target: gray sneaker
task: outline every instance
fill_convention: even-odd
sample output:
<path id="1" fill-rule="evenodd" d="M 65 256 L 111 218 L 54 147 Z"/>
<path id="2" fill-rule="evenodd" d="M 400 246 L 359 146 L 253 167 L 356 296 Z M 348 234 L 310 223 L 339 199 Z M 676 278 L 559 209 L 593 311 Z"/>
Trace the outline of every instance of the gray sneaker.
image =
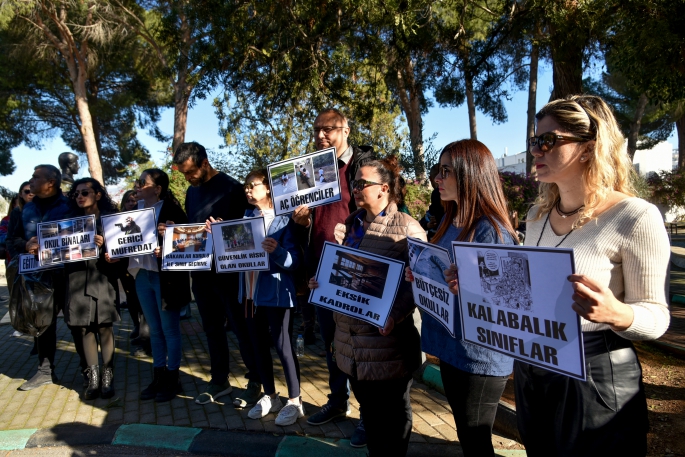
<path id="1" fill-rule="evenodd" d="M 59 381 L 54 373 L 48 374 L 38 371 L 31 379 L 23 383 L 17 390 L 23 391 L 27 391 L 32 390 L 41 386 L 55 383 L 55 384 Z"/>
<path id="2" fill-rule="evenodd" d="M 198 396 L 194 401 L 198 404 L 205 404 L 214 402 L 222 396 L 229 395 L 232 391 L 232 387 L 227 379 L 226 383 L 220 384 L 215 384 L 210 382 L 207 386 L 206 390 Z"/>
<path id="3" fill-rule="evenodd" d="M 261 384 L 255 381 L 249 381 L 246 390 L 239 396 L 233 401 L 233 405 L 238 408 L 243 408 L 254 405 L 257 403 L 261 396 L 262 390 Z"/>

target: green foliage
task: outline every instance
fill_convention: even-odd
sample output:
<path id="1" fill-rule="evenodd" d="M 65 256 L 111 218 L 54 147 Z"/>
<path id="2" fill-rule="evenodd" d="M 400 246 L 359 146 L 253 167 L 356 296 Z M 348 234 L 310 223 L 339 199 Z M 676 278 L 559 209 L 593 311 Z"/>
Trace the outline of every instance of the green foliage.
<path id="1" fill-rule="evenodd" d="M 531 175 L 525 176 L 511 172 L 500 172 L 500 178 L 504 194 L 511 210 L 517 211 L 520 219 L 524 219 L 527 213 L 538 194 L 538 181 Z"/>
<path id="2" fill-rule="evenodd" d="M 431 186 L 426 186 L 416 182 L 409 182 L 406 186 L 407 192 L 405 196 L 405 203 L 409 210 L 410 215 L 417 220 L 421 220 L 424 217 L 427 210 L 430 205 L 430 201 L 432 190 Z"/>
<path id="3" fill-rule="evenodd" d="M 652 189 L 646 178 L 638 173 L 631 173 L 631 183 L 635 192 L 637 197 L 647 200 L 650 200 L 652 197 Z"/>
<path id="4" fill-rule="evenodd" d="M 170 189 L 172 193 L 180 203 L 181 207 L 185 209 L 185 204 L 186 192 L 190 184 L 186 181 L 184 176 L 178 169 L 177 165 L 173 164 L 170 156 L 163 169 L 169 174 L 170 182 Z"/>
<path id="5" fill-rule="evenodd" d="M 685 207 L 685 170 L 680 169 L 672 171 L 662 171 L 658 173 L 651 174 L 646 180 L 651 192 L 649 199 L 653 203 L 662 205 L 669 208 L 680 207 Z"/>

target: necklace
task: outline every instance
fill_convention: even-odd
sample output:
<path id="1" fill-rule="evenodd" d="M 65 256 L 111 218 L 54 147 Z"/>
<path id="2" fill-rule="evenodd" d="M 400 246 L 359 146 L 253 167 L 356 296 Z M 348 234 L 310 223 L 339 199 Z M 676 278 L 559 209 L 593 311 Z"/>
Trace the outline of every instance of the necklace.
<path id="1" fill-rule="evenodd" d="M 547 216 L 543 225 L 543 227 L 540 233 L 540 235 L 536 244 L 538 247 L 542 237 L 542 236 L 549 220 L 549 217 L 550 213 L 548 212 Z M 572 228 L 562 239 L 555 247 L 559 247 L 566 239 L 575 229 L 576 228 Z M 576 212 L 578 211 L 577 209 Z"/>
<path id="2" fill-rule="evenodd" d="M 577 214 L 580 210 L 584 208 L 584 204 L 579 207 L 576 209 L 569 212 L 565 212 L 560 209 L 560 198 L 559 198 L 556 203 L 555 207 L 557 212 L 562 218 L 566 218 L 573 215 Z"/>

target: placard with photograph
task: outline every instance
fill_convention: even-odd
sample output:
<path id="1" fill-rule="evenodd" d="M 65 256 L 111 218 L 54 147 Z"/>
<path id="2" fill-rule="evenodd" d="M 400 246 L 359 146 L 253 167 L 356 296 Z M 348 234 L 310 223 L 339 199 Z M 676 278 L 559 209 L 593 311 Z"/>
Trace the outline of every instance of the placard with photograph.
<path id="1" fill-rule="evenodd" d="M 37 271 L 47 270 L 52 269 L 63 268 L 62 264 L 48 264 L 44 266 L 41 266 L 36 255 L 30 254 L 19 254 L 18 269 L 19 274 L 25 274 Z"/>
<path id="2" fill-rule="evenodd" d="M 336 148 L 329 148 L 312 153 L 278 162 L 268 165 L 268 172 L 275 212 L 276 216 L 293 212 L 295 208 L 306 203 L 310 208 L 324 205 L 341 200 L 341 192 L 338 171 Z"/>
<path id="3" fill-rule="evenodd" d="M 575 272 L 573 249 L 451 242 L 458 268 L 459 300 L 463 339 L 470 342 L 512 357 L 521 361 L 581 380 L 586 380 L 583 339 L 579 315 L 572 308 L 573 288 L 567 277 Z"/>
<path id="4" fill-rule="evenodd" d="M 41 266 L 81 261 L 97 258 L 100 253 L 94 239 L 96 234 L 94 214 L 79 217 L 55 221 L 38 223 L 37 232 L 39 247 L 38 258 Z"/>
<path id="5" fill-rule="evenodd" d="M 416 238 L 407 237 L 409 254 L 409 265 L 414 277 L 412 287 L 415 304 L 427 315 L 435 319 L 454 337 L 454 321 L 456 296 L 450 292 L 444 277 L 444 270 L 448 269 L 451 263 L 448 251 L 440 246 L 430 244 Z"/>
<path id="6" fill-rule="evenodd" d="M 217 273 L 224 273 L 242 271 L 257 271 L 269 269 L 269 255 L 261 246 L 265 238 L 265 224 L 264 217 L 254 217 L 235 220 L 212 223 L 212 230 Z"/>
<path id="7" fill-rule="evenodd" d="M 190 271 L 207 270 L 211 269 L 213 253 L 212 248 L 212 234 L 206 230 L 205 224 L 180 224 L 176 225 L 167 225 L 164 235 L 162 254 L 162 269 L 167 270 Z"/>
<path id="8" fill-rule="evenodd" d="M 404 271 L 404 262 L 332 243 L 325 242 L 316 275 L 319 287 L 310 291 L 309 302 L 370 323 L 379 327 L 384 327 L 395 299 Z"/>
<path id="9" fill-rule="evenodd" d="M 101 216 L 103 225 L 105 244 L 111 259 L 117 258 L 135 256 L 152 253 L 158 245 L 155 208 L 142 209 Z"/>

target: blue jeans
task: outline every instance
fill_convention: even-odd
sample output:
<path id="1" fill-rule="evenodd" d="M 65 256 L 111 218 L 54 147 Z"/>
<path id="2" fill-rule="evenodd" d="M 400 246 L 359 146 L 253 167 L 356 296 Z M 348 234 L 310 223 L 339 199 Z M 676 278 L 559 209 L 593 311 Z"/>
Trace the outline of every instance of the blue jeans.
<path id="1" fill-rule="evenodd" d="M 335 328 L 335 323 L 332 310 L 317 306 L 316 311 L 320 326 L 320 330 L 325 348 L 327 365 L 329 373 L 329 385 L 331 392 L 328 396 L 328 404 L 335 408 L 347 410 L 349 402 L 349 396 L 350 392 L 347 374 L 338 368 L 336 361 L 333 360 L 333 356 L 331 352 L 331 344 L 334 340 Z"/>
<path id="2" fill-rule="evenodd" d="M 162 300 L 159 273 L 140 268 L 135 280 L 137 294 L 142 310 L 150 329 L 150 337 L 153 356 L 153 366 L 159 368 L 167 366 L 169 370 L 177 370 L 180 366 L 182 351 L 182 345 L 180 327 L 180 310 L 162 310 Z"/>

